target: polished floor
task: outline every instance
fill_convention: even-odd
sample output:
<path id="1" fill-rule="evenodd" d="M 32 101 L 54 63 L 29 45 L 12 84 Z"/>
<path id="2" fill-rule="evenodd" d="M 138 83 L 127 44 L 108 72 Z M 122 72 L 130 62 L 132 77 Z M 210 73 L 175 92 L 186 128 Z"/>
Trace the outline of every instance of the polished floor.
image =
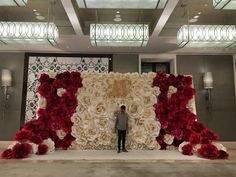
<path id="1" fill-rule="evenodd" d="M 118 160 L 110 161 L 97 162 L 86 160 L 32 160 L 0 160 L 0 177 L 81 177 L 127 177 L 194 177 L 236 177 L 236 150 L 234 149 L 229 150 L 230 156 L 230 160 L 213 160 L 215 161 L 207 160 L 163 160 L 152 162 L 145 161 L 141 162 L 117 161 Z"/>

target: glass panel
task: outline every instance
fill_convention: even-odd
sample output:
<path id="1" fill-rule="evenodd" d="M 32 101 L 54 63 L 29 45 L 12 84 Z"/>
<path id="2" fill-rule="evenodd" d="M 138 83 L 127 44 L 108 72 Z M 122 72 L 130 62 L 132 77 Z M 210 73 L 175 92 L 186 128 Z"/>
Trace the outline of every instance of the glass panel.
<path id="1" fill-rule="evenodd" d="M 162 9 L 164 8 L 168 0 L 77 0 L 77 5 L 78 3 L 79 8 L 86 8 L 84 7 L 91 8 L 113 8 L 124 9 L 122 8 L 129 9 L 156 9 L 154 8 Z"/>

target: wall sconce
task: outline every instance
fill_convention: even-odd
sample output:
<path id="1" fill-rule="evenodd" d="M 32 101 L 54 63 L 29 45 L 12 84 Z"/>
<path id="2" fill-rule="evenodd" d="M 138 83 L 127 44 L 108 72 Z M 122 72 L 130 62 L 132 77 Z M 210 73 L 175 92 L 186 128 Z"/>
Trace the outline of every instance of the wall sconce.
<path id="1" fill-rule="evenodd" d="M 207 110 L 209 110 L 211 106 L 211 92 L 213 88 L 213 77 L 211 72 L 206 72 L 205 74 L 204 72 L 203 79 L 204 88 L 206 91 L 206 96 L 205 98 L 207 102 Z"/>
<path id="2" fill-rule="evenodd" d="M 3 107 L 4 105 L 3 112 L 3 118 L 5 117 L 5 113 L 6 105 L 7 105 L 6 103 L 9 98 L 10 98 L 10 94 L 8 92 L 9 87 L 13 86 L 12 85 L 12 72 L 10 70 L 6 69 L 2 69 L 1 74 L 1 85 L 4 89 L 4 103 Z"/>

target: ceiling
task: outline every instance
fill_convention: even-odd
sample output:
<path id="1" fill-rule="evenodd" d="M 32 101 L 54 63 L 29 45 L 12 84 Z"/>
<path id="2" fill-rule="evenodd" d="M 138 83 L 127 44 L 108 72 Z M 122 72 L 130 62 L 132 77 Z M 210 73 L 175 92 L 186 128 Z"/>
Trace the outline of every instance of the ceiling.
<path id="1" fill-rule="evenodd" d="M 55 22 L 59 29 L 60 33 L 60 40 L 59 45 L 55 47 L 48 45 L 6 45 L 0 44 L 0 51 L 54 52 L 65 52 L 96 53 L 177 53 L 175 54 L 184 53 L 188 54 L 197 53 L 236 53 L 236 47 L 219 49 L 216 48 L 204 49 L 179 48 L 176 44 L 176 36 L 178 28 L 183 24 L 187 24 L 189 19 L 201 12 L 199 19 L 194 24 L 236 24 L 236 10 L 215 10 L 212 6 L 212 0 L 170 0 L 164 10 L 151 10 L 147 9 L 143 10 L 131 9 L 124 10 L 118 9 L 79 9 L 73 1 L 67 0 L 55 0 L 55 3 L 51 9 L 50 0 L 28 0 L 29 4 L 25 7 L 0 7 L 0 21 L 48 21 L 48 17 Z M 89 40 L 89 24 L 97 22 L 106 23 L 114 23 L 113 19 L 115 16 L 117 10 L 119 10 L 122 19 L 122 23 L 146 23 L 150 25 L 150 33 L 151 35 L 147 47 L 139 48 L 135 48 L 95 47 L 91 47 Z M 37 20 L 34 10 L 35 8 L 46 20 Z M 50 15 L 48 15 L 48 9 L 50 9 Z"/>

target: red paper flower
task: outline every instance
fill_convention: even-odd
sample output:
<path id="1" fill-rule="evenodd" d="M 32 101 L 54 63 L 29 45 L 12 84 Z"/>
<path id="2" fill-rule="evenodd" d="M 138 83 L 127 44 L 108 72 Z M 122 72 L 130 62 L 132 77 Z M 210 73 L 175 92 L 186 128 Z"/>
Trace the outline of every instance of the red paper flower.
<path id="1" fill-rule="evenodd" d="M 13 157 L 13 153 L 12 149 L 6 149 L 6 150 L 2 152 L 1 157 L 4 159 L 12 159 Z"/>
<path id="2" fill-rule="evenodd" d="M 213 159 L 217 159 L 219 157 L 220 153 L 220 152 L 217 148 L 217 147 L 211 144 L 203 144 L 199 150 L 198 151 L 198 155 L 201 157 L 213 160 Z"/>
<path id="3" fill-rule="evenodd" d="M 28 157 L 29 155 L 32 151 L 32 146 L 30 144 L 26 143 L 22 143 L 22 144 L 19 143 L 15 145 L 12 150 L 13 152 L 13 158 L 19 159 Z"/>
<path id="4" fill-rule="evenodd" d="M 43 140 L 40 136 L 41 135 L 37 135 L 36 134 L 32 135 L 29 139 L 30 141 L 36 144 L 41 144 Z"/>
<path id="5" fill-rule="evenodd" d="M 42 144 L 38 146 L 38 150 L 37 154 L 40 155 L 45 155 L 48 151 L 48 146 L 44 144 Z"/>
<path id="6" fill-rule="evenodd" d="M 196 132 L 198 133 L 202 133 L 200 132 L 205 129 L 205 126 L 200 122 L 195 122 L 191 125 L 191 129 Z"/>
<path id="7" fill-rule="evenodd" d="M 201 133 L 202 137 L 204 137 L 210 140 L 210 141 L 214 141 L 219 140 L 219 136 L 217 134 L 212 131 L 208 129 L 204 129 Z"/>
<path id="8" fill-rule="evenodd" d="M 229 154 L 226 152 L 222 150 L 220 150 L 219 153 L 219 157 L 217 158 L 222 159 L 228 159 Z"/>
<path id="9" fill-rule="evenodd" d="M 183 146 L 182 149 L 182 154 L 187 155 L 193 155 L 193 146 L 191 144 L 187 144 Z"/>
<path id="10" fill-rule="evenodd" d="M 197 133 L 193 133 L 190 135 L 189 142 L 192 144 L 196 144 L 200 143 L 201 139 L 201 135 Z"/>
<path id="11" fill-rule="evenodd" d="M 46 98 L 50 98 L 48 97 L 52 96 L 53 92 L 55 92 L 55 90 L 51 84 L 47 83 L 43 83 L 39 86 L 38 90 L 39 94 L 45 97 Z"/>
<path id="12" fill-rule="evenodd" d="M 13 139 L 16 141 L 23 142 L 27 141 L 27 139 L 28 141 L 30 136 L 31 138 L 31 132 L 27 130 L 21 129 L 23 130 L 21 130 L 15 135 Z"/>

